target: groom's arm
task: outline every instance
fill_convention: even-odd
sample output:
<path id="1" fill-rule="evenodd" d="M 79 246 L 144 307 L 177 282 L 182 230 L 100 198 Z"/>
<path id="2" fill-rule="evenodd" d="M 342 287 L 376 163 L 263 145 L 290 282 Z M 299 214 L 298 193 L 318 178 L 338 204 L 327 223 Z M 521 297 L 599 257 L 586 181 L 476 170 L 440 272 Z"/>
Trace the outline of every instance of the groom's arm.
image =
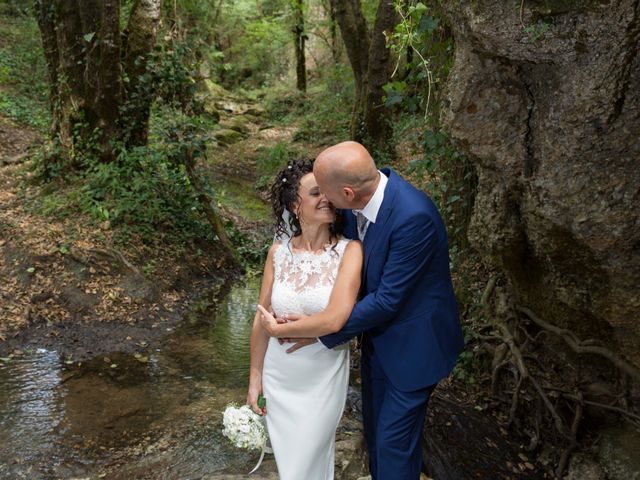
<path id="1" fill-rule="evenodd" d="M 414 217 L 395 231 L 392 236 L 388 257 L 383 268 L 382 275 L 378 288 L 357 302 L 347 322 L 341 330 L 335 333 L 320 337 L 321 342 L 330 349 L 348 341 L 355 336 L 365 331 L 394 319 L 397 313 L 420 279 L 432 260 L 439 240 L 436 228 L 432 220 L 426 213 Z"/>

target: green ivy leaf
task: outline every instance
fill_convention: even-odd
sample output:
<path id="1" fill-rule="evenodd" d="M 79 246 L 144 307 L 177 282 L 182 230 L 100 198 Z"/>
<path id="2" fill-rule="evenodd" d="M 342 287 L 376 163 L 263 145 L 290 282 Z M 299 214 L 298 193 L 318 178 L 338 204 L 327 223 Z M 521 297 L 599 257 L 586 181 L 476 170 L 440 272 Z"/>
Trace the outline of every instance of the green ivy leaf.
<path id="1" fill-rule="evenodd" d="M 435 18 L 431 16 L 422 16 L 418 30 L 421 33 L 431 33 L 438 27 L 439 23 L 439 19 Z"/>
<path id="2" fill-rule="evenodd" d="M 86 42 L 91 42 L 91 41 L 94 37 L 95 36 L 95 32 L 90 32 L 92 33 L 85 34 L 83 37 Z"/>
<path id="3" fill-rule="evenodd" d="M 403 99 L 403 97 L 399 92 L 395 91 L 392 91 L 388 93 L 390 94 L 386 97 L 385 106 L 390 107 L 394 105 L 402 103 Z"/>
<path id="4" fill-rule="evenodd" d="M 414 11 L 416 12 L 423 13 L 427 11 L 428 7 L 421 2 L 418 2 L 415 7 Z"/>

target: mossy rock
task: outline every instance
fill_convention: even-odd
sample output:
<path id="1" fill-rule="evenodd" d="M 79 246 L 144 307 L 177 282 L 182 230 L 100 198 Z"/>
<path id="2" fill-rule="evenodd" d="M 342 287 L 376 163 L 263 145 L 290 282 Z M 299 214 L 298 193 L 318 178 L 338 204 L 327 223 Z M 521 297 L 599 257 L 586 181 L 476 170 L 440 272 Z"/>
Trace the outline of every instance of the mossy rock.
<path id="1" fill-rule="evenodd" d="M 239 132 L 235 130 L 229 128 L 225 128 L 214 132 L 213 135 L 216 140 L 219 144 L 224 146 L 232 144 L 237 142 L 243 139 L 243 135 Z"/>
<path id="2" fill-rule="evenodd" d="M 244 135 L 248 135 L 250 131 L 248 126 L 249 120 L 244 118 L 241 116 L 236 116 L 225 122 L 224 127 L 238 132 Z"/>
<path id="3" fill-rule="evenodd" d="M 206 115 L 211 118 L 218 122 L 220 121 L 220 113 L 218 109 L 211 103 L 206 103 L 204 109 Z"/>
<path id="4" fill-rule="evenodd" d="M 198 82 L 197 87 L 199 92 L 206 93 L 215 98 L 233 98 L 234 96 L 231 92 L 225 89 L 225 88 L 209 79 L 203 79 L 202 81 Z"/>
<path id="5" fill-rule="evenodd" d="M 266 111 L 262 106 L 258 105 L 252 105 L 244 112 L 245 114 L 250 115 L 256 117 L 262 117 L 266 115 Z"/>

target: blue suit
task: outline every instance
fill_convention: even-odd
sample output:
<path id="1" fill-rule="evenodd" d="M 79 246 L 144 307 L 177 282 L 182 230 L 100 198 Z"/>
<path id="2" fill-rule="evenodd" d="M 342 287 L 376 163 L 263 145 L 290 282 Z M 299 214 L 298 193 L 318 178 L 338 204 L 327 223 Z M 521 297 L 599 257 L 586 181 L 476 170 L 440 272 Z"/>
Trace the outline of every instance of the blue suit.
<path id="1" fill-rule="evenodd" d="M 365 251 L 361 295 L 345 325 L 339 332 L 321 337 L 322 343 L 331 348 L 363 333 L 362 347 L 363 415 L 372 476 L 374 480 L 413 480 L 419 477 L 422 460 L 420 439 L 429 396 L 438 381 L 450 373 L 464 344 L 449 267 L 448 243 L 445 227 L 435 205 L 425 193 L 415 188 L 390 169 L 382 169 L 389 179 L 384 192 L 384 198 L 375 223 L 370 223 L 363 242 Z M 357 239 L 355 215 L 345 212 L 345 236 Z"/>

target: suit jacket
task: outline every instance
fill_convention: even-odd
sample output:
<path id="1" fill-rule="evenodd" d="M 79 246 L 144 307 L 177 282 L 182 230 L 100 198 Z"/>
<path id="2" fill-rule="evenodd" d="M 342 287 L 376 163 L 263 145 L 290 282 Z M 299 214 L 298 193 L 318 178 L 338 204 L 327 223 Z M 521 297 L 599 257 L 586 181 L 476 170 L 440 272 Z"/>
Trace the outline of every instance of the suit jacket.
<path id="1" fill-rule="evenodd" d="M 339 332 L 321 337 L 321 341 L 329 348 L 348 341 L 363 331 L 390 382 L 400 391 L 411 391 L 433 385 L 450 373 L 464 344 L 449 267 L 448 241 L 444 224 L 434 203 L 425 193 L 415 188 L 390 169 L 381 169 L 389 178 L 384 194 L 384 198 L 375 223 L 370 223 L 364 239 L 364 254 L 362 297 L 356 304 L 346 324 Z M 357 238 L 356 217 L 347 211 L 345 215 L 345 235 L 349 238 Z"/>

